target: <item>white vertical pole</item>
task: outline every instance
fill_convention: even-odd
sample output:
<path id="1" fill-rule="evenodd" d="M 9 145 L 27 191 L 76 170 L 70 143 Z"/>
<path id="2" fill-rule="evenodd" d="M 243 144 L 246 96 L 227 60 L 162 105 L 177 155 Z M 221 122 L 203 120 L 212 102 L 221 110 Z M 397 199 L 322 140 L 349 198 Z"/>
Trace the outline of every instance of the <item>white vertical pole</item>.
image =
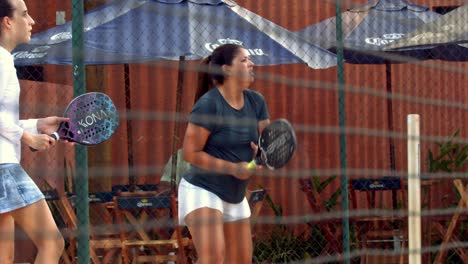
<path id="1" fill-rule="evenodd" d="M 421 251 L 422 247 L 421 242 L 421 195 L 420 172 L 420 118 L 418 114 L 411 114 L 407 116 L 407 131 L 408 139 L 407 143 L 408 147 L 408 220 L 408 240 L 409 260 L 409 264 L 421 264 Z"/>

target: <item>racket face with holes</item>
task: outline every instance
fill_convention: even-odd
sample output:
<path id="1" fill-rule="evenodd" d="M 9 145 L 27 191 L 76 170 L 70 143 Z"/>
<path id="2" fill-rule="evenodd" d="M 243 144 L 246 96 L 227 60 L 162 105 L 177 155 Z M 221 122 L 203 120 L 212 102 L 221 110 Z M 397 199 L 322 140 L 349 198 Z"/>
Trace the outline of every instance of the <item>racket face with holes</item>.
<path id="1" fill-rule="evenodd" d="M 296 137 L 294 130 L 290 123 L 285 119 L 278 119 L 271 122 L 268 126 L 263 129 L 259 139 L 259 146 L 262 163 L 271 169 L 277 169 L 283 167 L 292 157 L 296 149 L 297 144 Z"/>
<path id="2" fill-rule="evenodd" d="M 118 112 L 113 102 L 106 94 L 97 92 L 89 92 L 81 95 L 72 100 L 65 111 L 63 116 L 69 118 L 69 122 L 62 122 L 57 132 L 60 138 L 66 140 L 78 143 L 84 145 L 95 145 L 103 142 L 107 140 L 113 135 L 119 124 L 119 117 Z"/>

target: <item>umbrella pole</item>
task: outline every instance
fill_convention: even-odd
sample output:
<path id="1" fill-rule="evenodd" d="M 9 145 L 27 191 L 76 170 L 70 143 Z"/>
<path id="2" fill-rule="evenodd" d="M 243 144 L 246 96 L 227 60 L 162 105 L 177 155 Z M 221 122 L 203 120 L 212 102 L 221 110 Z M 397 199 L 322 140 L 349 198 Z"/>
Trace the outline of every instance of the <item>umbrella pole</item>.
<path id="1" fill-rule="evenodd" d="M 388 97 L 387 98 L 387 124 L 388 130 L 391 134 L 393 131 L 393 108 L 391 95 L 392 93 L 392 70 L 390 62 L 387 60 L 385 61 L 386 83 L 386 89 Z M 393 177 L 396 171 L 395 154 L 395 146 L 393 140 L 393 136 L 389 134 L 389 146 L 390 168 Z M 392 203 L 393 209 L 397 209 L 397 190 L 392 190 Z"/>
<path id="2" fill-rule="evenodd" d="M 177 181 L 178 147 L 180 141 L 179 134 L 180 122 L 179 118 L 181 110 L 181 104 L 183 92 L 184 75 L 185 61 L 185 57 L 181 55 L 179 59 L 178 76 L 176 95 L 176 102 L 174 118 L 174 127 L 172 141 L 172 151 L 171 174 L 171 181 L 170 186 L 172 194 L 175 194 L 177 189 Z M 181 175 L 178 176 L 181 177 Z"/>
<path id="3" fill-rule="evenodd" d="M 127 162 L 128 160 L 129 180 L 129 191 L 133 192 L 136 188 L 137 183 L 137 179 L 134 171 L 133 148 L 132 126 L 132 122 L 131 118 L 128 114 L 129 112 L 131 115 L 131 99 L 130 82 L 129 65 L 124 63 L 124 71 L 125 93 L 125 102 L 127 111 L 127 147 L 128 157 Z"/>

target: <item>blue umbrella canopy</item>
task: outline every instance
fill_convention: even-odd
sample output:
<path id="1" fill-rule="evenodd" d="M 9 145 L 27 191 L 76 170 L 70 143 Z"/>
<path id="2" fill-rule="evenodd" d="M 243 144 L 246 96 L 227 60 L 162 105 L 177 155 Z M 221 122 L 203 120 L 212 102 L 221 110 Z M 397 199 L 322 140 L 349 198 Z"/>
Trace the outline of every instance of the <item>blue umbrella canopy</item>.
<path id="1" fill-rule="evenodd" d="M 84 27 L 85 64 L 104 64 L 137 63 L 161 59 L 177 60 L 182 56 L 189 60 L 203 58 L 210 54 L 213 49 L 224 43 L 237 43 L 245 46 L 256 65 L 266 65 L 306 63 L 309 67 L 319 69 L 336 66 L 336 55 L 302 39 L 295 34 L 245 9 L 230 1 L 216 0 L 117 0 L 85 14 Z M 40 64 L 72 64 L 71 22 L 64 24 L 34 35 L 30 43 L 18 46 L 13 52 L 16 66 Z M 247 12 L 250 16 L 246 18 L 238 14 Z"/>
<path id="2" fill-rule="evenodd" d="M 434 20 L 419 27 L 415 30 L 402 38 L 385 46 L 384 50 L 400 49 L 398 50 L 426 47 L 430 47 L 432 57 L 447 60 L 462 60 L 466 61 L 468 58 L 468 44 L 458 44 L 461 43 L 468 43 L 468 3 L 446 14 L 441 16 Z"/>
<path id="3" fill-rule="evenodd" d="M 342 13 L 343 27 L 344 56 L 347 63 L 365 63 L 372 64 L 385 63 L 392 59 L 392 54 L 419 59 L 425 59 L 429 57 L 429 47 L 405 50 L 383 52 L 383 47 L 392 42 L 403 37 L 404 35 L 413 31 L 418 27 L 437 18 L 440 15 L 431 11 L 426 7 L 411 3 L 405 0 L 371 0 L 367 4 L 354 8 Z M 303 38 L 315 44 L 332 51 L 336 51 L 336 16 L 296 32 Z"/>

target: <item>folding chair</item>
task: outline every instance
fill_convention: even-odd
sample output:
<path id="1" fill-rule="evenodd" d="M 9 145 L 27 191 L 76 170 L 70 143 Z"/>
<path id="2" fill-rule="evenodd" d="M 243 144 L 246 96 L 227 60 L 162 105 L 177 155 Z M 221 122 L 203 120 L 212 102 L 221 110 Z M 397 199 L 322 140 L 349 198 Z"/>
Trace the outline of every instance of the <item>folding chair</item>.
<path id="1" fill-rule="evenodd" d="M 258 221 L 258 218 L 264 203 L 265 198 L 266 194 L 266 190 L 264 189 L 257 189 L 255 190 L 247 190 L 246 195 L 246 197 L 249 203 L 251 211 L 251 217 L 250 217 L 252 232 L 252 239 L 256 238 L 255 226 Z"/>
<path id="2" fill-rule="evenodd" d="M 58 215 L 54 214 L 56 219 L 54 220 L 57 222 L 63 224 L 66 230 L 61 230 L 65 239 L 68 241 L 67 245 L 62 254 L 62 259 L 63 263 L 68 264 L 75 263 L 76 256 L 75 252 L 76 246 L 76 241 L 75 236 L 71 233 L 76 230 L 77 224 L 77 219 L 71 204 L 69 200 L 65 197 L 59 195 L 56 189 L 52 189 L 43 191 L 45 199 L 52 211 L 57 210 Z M 60 219 L 56 218 L 60 215 Z"/>
<path id="3" fill-rule="evenodd" d="M 122 248 L 119 233 L 114 227 L 112 209 L 113 205 L 112 198 L 113 196 L 111 192 L 99 192 L 97 193 L 90 193 L 90 238 L 89 242 L 90 246 L 90 257 L 93 264 L 99 264 L 120 263 L 121 259 L 118 254 Z M 67 246 L 62 255 L 62 261 L 66 264 L 76 263 L 77 260 L 76 251 L 77 242 L 75 233 L 78 225 L 77 217 L 73 205 L 75 196 L 59 195 L 56 190 L 49 190 L 44 192 L 46 199 L 51 207 L 55 208 L 61 217 L 60 221 L 62 221 L 66 227 L 62 232 L 67 242 Z M 95 228 L 95 226 L 101 226 L 101 228 Z M 97 222 L 98 219 L 103 221 Z"/>
<path id="4" fill-rule="evenodd" d="M 359 210 L 380 209 L 376 204 L 376 195 L 378 191 L 382 196 L 384 192 L 391 192 L 393 206 L 394 206 L 392 214 L 388 215 L 381 215 L 379 214 L 353 217 L 353 223 L 355 221 L 361 250 L 367 252 L 368 246 L 370 242 L 378 242 L 387 247 L 391 241 L 393 249 L 401 252 L 398 256 L 393 252 L 384 256 L 388 259 L 391 258 L 400 263 L 405 263 L 406 258 L 403 250 L 407 236 L 407 217 L 396 212 L 395 203 L 397 192 L 401 192 L 403 207 L 406 208 L 406 193 L 401 180 L 395 177 L 383 177 L 378 179 L 371 179 L 365 178 L 351 180 L 350 193 L 351 207 L 355 210 Z M 357 203 L 357 192 L 365 192 L 367 208 L 358 208 Z M 361 258 L 361 263 L 374 263 L 376 256 L 371 256 L 366 253 Z"/>
<path id="5" fill-rule="evenodd" d="M 457 206 L 455 213 L 452 217 L 449 223 L 447 230 L 444 230 L 444 227 L 438 222 L 434 223 L 437 229 L 443 236 L 443 240 L 440 246 L 440 249 L 435 258 L 434 264 L 440 264 L 445 263 L 447 252 L 447 244 L 451 241 L 454 243 L 461 243 L 459 238 L 453 234 L 459 220 L 462 214 L 463 209 L 468 209 L 468 182 L 464 187 L 461 179 L 455 179 L 453 182 L 458 191 L 460 195 L 460 199 Z M 463 261 L 463 263 L 468 263 L 468 256 L 467 252 L 466 247 L 460 246 L 454 249 Z M 466 212 L 464 215 L 467 216 Z"/>
<path id="6" fill-rule="evenodd" d="M 114 263 L 114 261 L 122 262 L 122 256 L 117 254 L 122 252 L 122 242 L 120 238 L 120 229 L 115 218 L 115 214 L 114 211 L 115 207 L 113 198 L 115 194 L 122 192 L 128 192 L 133 187 L 129 185 L 114 185 L 111 192 L 90 192 L 90 206 L 91 238 L 90 243 L 92 258 L 95 264 L 101 264 Z M 134 185 L 135 190 L 146 191 L 156 191 L 158 187 L 153 184 Z M 97 254 L 99 254 L 103 262 L 98 262 L 98 258 Z M 98 229 L 93 227 L 95 226 L 102 226 Z M 103 221 L 97 222 L 98 219 Z"/>
<path id="7" fill-rule="evenodd" d="M 257 189 L 255 190 L 247 190 L 246 195 L 246 197 L 248 201 L 251 208 L 251 222 L 256 223 L 261 210 L 263 206 L 264 199 L 266 194 L 266 190 L 264 189 Z"/>
<path id="8" fill-rule="evenodd" d="M 116 224 L 113 209 L 114 211 L 113 192 L 92 192 L 89 194 L 90 236 L 90 253 L 91 259 L 94 264 L 108 264 L 121 263 L 121 257 L 122 243 L 120 239 L 120 232 Z"/>
<path id="9" fill-rule="evenodd" d="M 182 233 L 178 224 L 177 207 L 177 200 L 175 195 L 160 195 L 155 192 L 120 192 L 114 198 L 114 210 L 120 229 L 120 235 L 122 243 L 122 250 L 123 260 L 125 264 L 134 263 L 165 263 L 169 261 L 173 261 L 179 263 L 186 263 L 190 261 L 186 257 L 190 244 L 190 239 L 187 237 L 182 237 Z"/>

